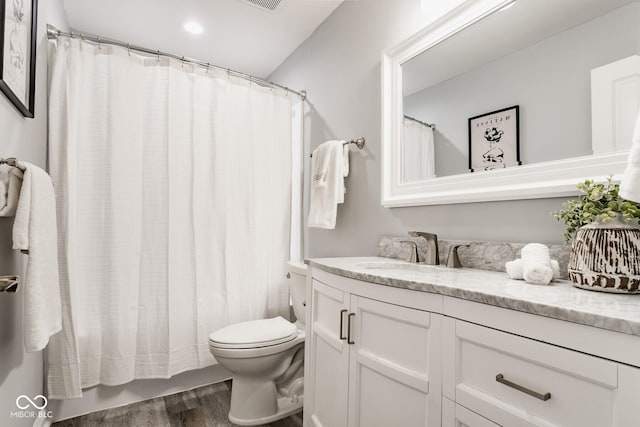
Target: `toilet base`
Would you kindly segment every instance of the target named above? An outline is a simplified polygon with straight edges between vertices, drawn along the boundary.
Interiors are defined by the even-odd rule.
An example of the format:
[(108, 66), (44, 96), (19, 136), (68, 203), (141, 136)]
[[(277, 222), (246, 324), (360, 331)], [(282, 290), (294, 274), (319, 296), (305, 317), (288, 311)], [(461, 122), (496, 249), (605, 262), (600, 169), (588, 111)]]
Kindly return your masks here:
[(235, 417), (231, 411), (228, 416), (229, 421), (235, 424), (243, 426), (249, 426), (265, 424), (285, 418), (298, 412), (303, 409), (303, 396), (295, 396), (294, 398), (284, 397), (277, 399), (277, 404), (278, 408), (276, 413), (272, 415), (259, 418), (248, 419)]

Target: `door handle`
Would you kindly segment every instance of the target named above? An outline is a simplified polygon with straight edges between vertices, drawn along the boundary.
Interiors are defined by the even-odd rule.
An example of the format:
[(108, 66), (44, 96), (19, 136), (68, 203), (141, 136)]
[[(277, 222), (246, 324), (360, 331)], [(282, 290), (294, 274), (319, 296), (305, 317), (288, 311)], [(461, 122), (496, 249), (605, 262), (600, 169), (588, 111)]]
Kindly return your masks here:
[(343, 315), (349, 310), (344, 309), (340, 311), (340, 319), (339, 334), (339, 338), (342, 340), (344, 340), (348, 338), (345, 336), (343, 336)]
[(354, 315), (355, 317), (355, 313), (349, 313), (348, 317), (347, 328), (347, 343), (350, 344), (355, 344), (355, 341), (352, 341), (351, 338), (351, 320)]

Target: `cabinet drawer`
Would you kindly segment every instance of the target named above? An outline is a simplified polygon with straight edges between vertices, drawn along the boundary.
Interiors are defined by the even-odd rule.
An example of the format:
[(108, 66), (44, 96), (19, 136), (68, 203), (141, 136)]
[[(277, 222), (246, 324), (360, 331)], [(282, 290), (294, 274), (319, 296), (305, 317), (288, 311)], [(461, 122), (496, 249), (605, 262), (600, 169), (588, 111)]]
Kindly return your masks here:
[(465, 408), (459, 404), (457, 404), (446, 398), (443, 398), (442, 405), (442, 427), (500, 427), (499, 425)]
[[(456, 365), (451, 369), (444, 369), (453, 378), (445, 378), (448, 388), (455, 391), (456, 402), (501, 425), (507, 426), (546, 425), (569, 426), (614, 426), (613, 418), (618, 378), (617, 364), (609, 361), (496, 330), (461, 321), (455, 321), (455, 340), (448, 341), (454, 348), (445, 349), (445, 356)], [(543, 396), (548, 393), (548, 400)]]

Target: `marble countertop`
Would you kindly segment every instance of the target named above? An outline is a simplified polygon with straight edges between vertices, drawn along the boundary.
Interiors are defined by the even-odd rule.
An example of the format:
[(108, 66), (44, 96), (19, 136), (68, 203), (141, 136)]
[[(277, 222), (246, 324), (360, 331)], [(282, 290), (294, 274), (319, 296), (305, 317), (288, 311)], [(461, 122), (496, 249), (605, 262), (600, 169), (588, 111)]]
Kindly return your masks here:
[(316, 258), (305, 261), (313, 267), (344, 277), (389, 286), (444, 295), (515, 310), (634, 335), (640, 336), (640, 295), (630, 295), (610, 294), (584, 290), (572, 286), (570, 282), (565, 280), (554, 281), (548, 286), (529, 284), (523, 281), (509, 279), (505, 273), (473, 269), (453, 269), (442, 266), (430, 266), (381, 257), (346, 257), (342, 258)]

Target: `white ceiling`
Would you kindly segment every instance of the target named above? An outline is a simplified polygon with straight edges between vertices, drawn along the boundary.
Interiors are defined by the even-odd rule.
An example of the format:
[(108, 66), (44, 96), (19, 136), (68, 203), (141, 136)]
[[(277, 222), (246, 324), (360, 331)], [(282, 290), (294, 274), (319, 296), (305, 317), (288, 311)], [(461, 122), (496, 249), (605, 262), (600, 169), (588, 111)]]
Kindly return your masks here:
[[(293, 52), (340, 4), (343, 0), (283, 0), (273, 13), (239, 0), (63, 0), (70, 25), (75, 30), (192, 58), (198, 59), (259, 77), (265, 78)], [(183, 23), (190, 20), (198, 21), (204, 28), (204, 33), (198, 36), (184, 32)]]

